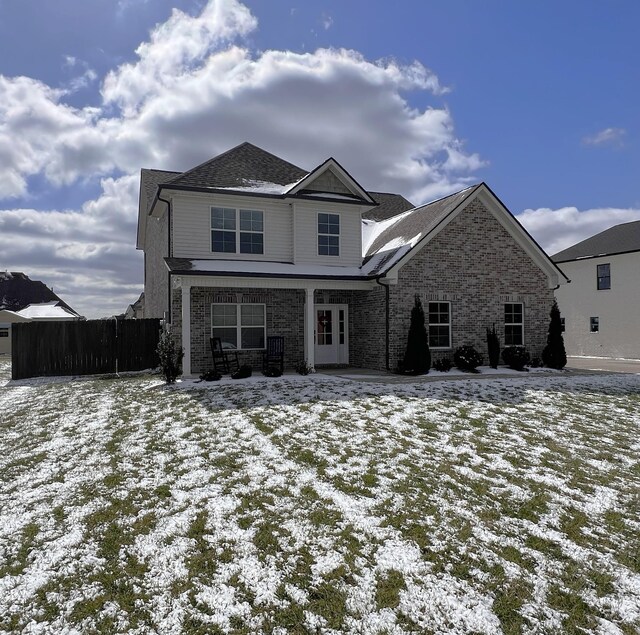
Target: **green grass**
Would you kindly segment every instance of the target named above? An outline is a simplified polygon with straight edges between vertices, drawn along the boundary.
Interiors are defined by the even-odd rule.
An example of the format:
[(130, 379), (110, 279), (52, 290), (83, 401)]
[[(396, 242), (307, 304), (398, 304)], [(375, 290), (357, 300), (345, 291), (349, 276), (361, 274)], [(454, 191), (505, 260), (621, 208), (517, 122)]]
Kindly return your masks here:
[[(365, 620), (390, 616), (402, 633), (486, 632), (487, 624), (506, 633), (593, 633), (600, 619), (611, 621), (624, 633), (638, 632), (640, 625), (619, 607), (637, 605), (640, 580), (640, 471), (636, 445), (640, 423), (640, 380), (630, 377), (476, 382), (378, 387), (313, 378), (289, 384), (272, 380), (250, 386), (217, 384), (194, 390), (165, 389), (156, 378), (133, 377), (2, 387), (3, 433), (0, 437), (0, 580), (12, 581), (0, 603), (0, 631), (18, 634), (32, 622), (44, 632), (77, 631), (91, 633), (162, 632), (169, 620), (178, 620), (182, 633), (273, 633), (363, 632)], [(468, 621), (482, 613), (486, 622)]]

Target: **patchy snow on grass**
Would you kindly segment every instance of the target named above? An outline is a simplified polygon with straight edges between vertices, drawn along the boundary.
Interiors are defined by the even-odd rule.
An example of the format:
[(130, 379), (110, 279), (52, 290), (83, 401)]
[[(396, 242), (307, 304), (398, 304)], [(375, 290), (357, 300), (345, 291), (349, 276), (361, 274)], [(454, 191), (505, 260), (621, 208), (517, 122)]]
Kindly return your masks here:
[(8, 362), (0, 361), (0, 633), (361, 633), (636, 633), (640, 627), (640, 379), (637, 375), (577, 376), (536, 373), (446, 382), (362, 383), (321, 375), (206, 383), (189, 380), (170, 387), (151, 375), (77, 380), (8, 381)]

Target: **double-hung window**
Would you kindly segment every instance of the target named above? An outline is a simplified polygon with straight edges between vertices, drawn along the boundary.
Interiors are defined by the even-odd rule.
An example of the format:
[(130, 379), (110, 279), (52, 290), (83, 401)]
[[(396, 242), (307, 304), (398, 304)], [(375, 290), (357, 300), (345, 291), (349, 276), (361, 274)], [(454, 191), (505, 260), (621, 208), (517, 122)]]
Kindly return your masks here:
[(264, 349), (265, 345), (266, 325), (265, 304), (212, 304), (211, 309), (212, 320), (211, 325), (211, 336), (221, 338), (223, 348), (232, 348), (244, 350), (259, 349)]
[(599, 317), (595, 316), (597, 317), (590, 317), (590, 332), (594, 333), (598, 333), (599, 331)]
[(597, 265), (597, 290), (607, 290), (611, 288), (610, 263), (606, 263)]
[(451, 314), (449, 302), (429, 302), (428, 307), (428, 319), (429, 347), (434, 348), (451, 348)]
[(340, 230), (340, 217), (338, 214), (326, 213), (318, 213), (318, 255), (339, 256)]
[(221, 253), (264, 254), (264, 220), (262, 211), (219, 207), (211, 207), (211, 252)]
[(505, 346), (524, 345), (523, 331), (524, 327), (523, 310), (523, 303), (505, 303), (504, 308), (505, 336)]

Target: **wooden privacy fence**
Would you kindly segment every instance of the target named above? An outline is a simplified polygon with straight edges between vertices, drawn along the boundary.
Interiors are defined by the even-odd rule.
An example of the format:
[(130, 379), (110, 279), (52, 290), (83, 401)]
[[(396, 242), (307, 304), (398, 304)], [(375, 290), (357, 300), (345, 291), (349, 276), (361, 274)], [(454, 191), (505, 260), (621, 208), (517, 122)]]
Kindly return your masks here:
[(121, 320), (103, 320), (44, 322), (28, 322), (12, 324), (12, 379), (19, 379), (40, 376), (83, 375), (142, 370), (158, 366), (157, 347), (161, 327), (159, 319)]

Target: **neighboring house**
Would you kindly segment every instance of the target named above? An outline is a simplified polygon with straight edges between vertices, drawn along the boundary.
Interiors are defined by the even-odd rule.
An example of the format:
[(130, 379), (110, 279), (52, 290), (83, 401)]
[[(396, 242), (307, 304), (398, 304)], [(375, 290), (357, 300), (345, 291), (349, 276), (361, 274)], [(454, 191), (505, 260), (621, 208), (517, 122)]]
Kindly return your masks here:
[(220, 336), (226, 345), (239, 348), (241, 361), (258, 366), (267, 335), (285, 336), (285, 361), (289, 367), (304, 359), (310, 365), (347, 365), (380, 369), (394, 369), (403, 357), (415, 293), (421, 296), (427, 317), (430, 343), (434, 356), (451, 356), (458, 346), (471, 343), (486, 355), (485, 328), (496, 323), (503, 344), (525, 345), (538, 357), (545, 342), (554, 288), (567, 280), (484, 182), (416, 209), (402, 196), (367, 191), (332, 157), (309, 172), (248, 143), (244, 143), (184, 173), (142, 169), (137, 246), (145, 252), (145, 317), (167, 317), (185, 350), (184, 375), (196, 374), (210, 367), (209, 337)]
[(11, 353), (11, 325), (16, 322), (39, 320), (69, 320), (82, 319), (80, 315), (74, 310), (42, 282), (32, 280), (22, 272), (0, 272), (0, 353)]
[(564, 336), (567, 353), (571, 355), (640, 359), (640, 220), (612, 227), (556, 254), (552, 258), (572, 282), (558, 289), (556, 295), (565, 326)]
[(30, 318), (22, 316), (15, 312), (4, 309), (0, 309), (0, 354), (11, 354), (11, 329), (13, 324), (19, 322), (26, 322), (31, 321)]
[(144, 292), (142, 292), (137, 301), (130, 305), (129, 304), (126, 310), (124, 315), (124, 319), (140, 319), (144, 317)]

